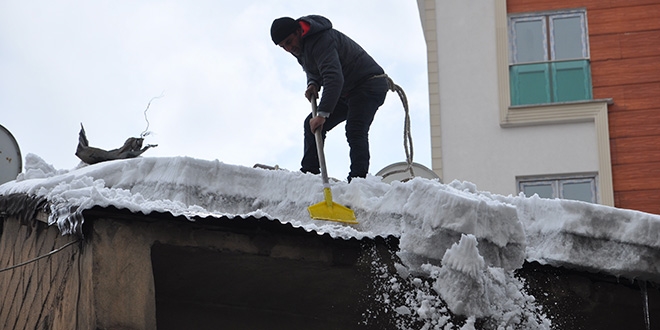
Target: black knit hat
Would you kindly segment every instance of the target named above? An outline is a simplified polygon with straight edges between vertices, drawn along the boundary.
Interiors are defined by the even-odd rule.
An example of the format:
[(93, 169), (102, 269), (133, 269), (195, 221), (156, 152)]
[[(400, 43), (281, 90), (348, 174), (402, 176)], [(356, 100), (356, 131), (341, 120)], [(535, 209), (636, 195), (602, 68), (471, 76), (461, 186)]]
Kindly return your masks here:
[(273, 42), (277, 45), (298, 29), (300, 25), (297, 21), (292, 18), (288, 17), (282, 17), (274, 20), (271, 26), (271, 35)]

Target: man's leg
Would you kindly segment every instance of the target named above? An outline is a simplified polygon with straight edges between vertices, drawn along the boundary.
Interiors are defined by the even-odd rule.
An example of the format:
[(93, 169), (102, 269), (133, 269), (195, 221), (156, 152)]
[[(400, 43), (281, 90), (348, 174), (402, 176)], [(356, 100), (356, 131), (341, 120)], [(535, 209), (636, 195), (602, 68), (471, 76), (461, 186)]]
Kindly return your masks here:
[[(312, 117), (311, 112), (306, 118), (304, 122), (304, 152), (301, 164), (301, 171), (307, 173), (320, 174), (320, 166), (316, 147), (315, 134), (310, 131), (309, 122)], [(322, 128), (322, 136), (325, 140), (326, 133), (346, 119), (348, 107), (346, 103), (343, 99), (340, 99), (332, 113), (326, 120)]]
[(351, 165), (348, 180), (355, 177), (360, 177), (364, 178), (368, 174), (370, 157), (368, 135), (371, 124), (377, 110), (384, 102), (388, 89), (386, 79), (377, 78), (366, 81), (351, 94), (348, 102), (349, 108), (346, 120), (346, 136), (350, 149), (350, 153)]

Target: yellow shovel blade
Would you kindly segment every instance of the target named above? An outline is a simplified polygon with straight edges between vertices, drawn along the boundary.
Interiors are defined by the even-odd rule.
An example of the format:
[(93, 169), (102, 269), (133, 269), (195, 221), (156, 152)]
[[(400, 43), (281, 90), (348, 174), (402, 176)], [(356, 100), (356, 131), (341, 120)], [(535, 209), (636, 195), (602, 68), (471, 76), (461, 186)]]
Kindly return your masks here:
[(355, 216), (354, 211), (342, 205), (332, 201), (331, 193), (329, 188), (324, 188), (324, 192), (325, 200), (319, 203), (309, 206), (308, 208), (311, 218), (318, 220), (325, 220), (334, 221), (351, 224), (356, 224), (358, 223)]

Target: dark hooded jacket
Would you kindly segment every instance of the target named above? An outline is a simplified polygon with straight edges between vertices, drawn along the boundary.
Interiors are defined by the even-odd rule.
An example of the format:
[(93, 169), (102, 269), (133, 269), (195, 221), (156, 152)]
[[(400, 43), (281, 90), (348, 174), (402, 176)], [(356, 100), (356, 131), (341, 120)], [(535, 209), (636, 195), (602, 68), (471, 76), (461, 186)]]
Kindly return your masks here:
[(308, 85), (313, 84), (319, 87), (323, 87), (323, 93), (318, 108), (319, 113), (331, 113), (334, 109), (340, 96), (349, 96), (352, 90), (368, 79), (376, 75), (383, 74), (384, 70), (375, 61), (362, 47), (347, 36), (332, 28), (332, 23), (327, 18), (317, 15), (300, 17), (297, 21), (303, 21), (309, 23), (309, 30), (302, 37), (303, 42), (301, 54), (296, 57), (306, 73)]

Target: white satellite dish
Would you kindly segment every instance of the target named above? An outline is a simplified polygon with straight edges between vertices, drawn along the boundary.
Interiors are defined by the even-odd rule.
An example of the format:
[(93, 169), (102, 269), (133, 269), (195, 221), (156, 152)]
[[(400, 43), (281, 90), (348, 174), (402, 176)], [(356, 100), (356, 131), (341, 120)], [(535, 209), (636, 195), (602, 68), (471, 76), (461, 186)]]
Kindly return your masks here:
[(18, 144), (10, 132), (0, 124), (0, 184), (2, 184), (16, 179), (22, 168), (22, 158)]
[[(378, 172), (375, 176), (379, 176), (383, 177), (382, 181), (388, 183), (395, 181), (401, 181), (403, 182), (412, 179), (413, 177), (408, 169), (408, 162), (398, 162), (387, 166)], [(420, 164), (412, 162), (411, 166), (415, 177), (420, 177), (428, 179), (438, 179), (441, 181), (438, 175), (430, 169)]]

